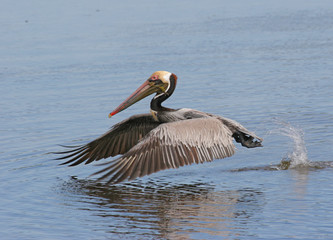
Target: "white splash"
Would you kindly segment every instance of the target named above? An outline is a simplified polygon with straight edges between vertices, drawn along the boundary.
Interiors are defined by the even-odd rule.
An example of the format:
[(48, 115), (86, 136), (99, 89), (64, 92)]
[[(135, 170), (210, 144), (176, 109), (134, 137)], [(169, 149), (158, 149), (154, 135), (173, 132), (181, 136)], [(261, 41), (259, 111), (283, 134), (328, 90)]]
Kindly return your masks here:
[(310, 163), (308, 159), (306, 146), (305, 144), (304, 137), (304, 133), (302, 129), (301, 128), (297, 128), (286, 122), (278, 120), (275, 121), (282, 127), (278, 129), (277, 133), (289, 137), (293, 142), (293, 147), (292, 152), (288, 152), (287, 159), (282, 160), (285, 161), (285, 160), (290, 161), (290, 168), (292, 168), (304, 166), (309, 166)]

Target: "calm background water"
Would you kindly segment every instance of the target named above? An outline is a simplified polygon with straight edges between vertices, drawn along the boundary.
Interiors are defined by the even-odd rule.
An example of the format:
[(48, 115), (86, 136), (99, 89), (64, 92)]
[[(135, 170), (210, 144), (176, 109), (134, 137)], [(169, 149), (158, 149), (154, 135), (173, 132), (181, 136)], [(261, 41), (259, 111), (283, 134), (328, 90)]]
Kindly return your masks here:
[[(0, 227), (1, 239), (333, 239), (333, 171), (332, 167), (333, 123), (333, 5), (332, 1), (144, 1), (137, 2), (129, 1), (12, 1), (2, 0), (0, 11), (0, 146)], [(88, 176), (99, 168), (93, 165), (70, 168), (58, 165), (49, 152), (62, 150), (58, 144), (76, 145), (88, 142), (108, 130), (110, 126), (131, 115), (148, 111), (150, 98), (146, 99), (111, 119), (106, 116), (155, 70), (165, 70), (176, 73), (179, 78), (177, 89), (166, 105), (174, 108), (187, 107), (221, 115), (237, 120), (264, 139), (264, 149), (246, 149), (239, 146), (235, 156), (205, 164), (164, 171), (127, 183), (111, 186), (93, 182)], [(296, 143), (310, 162), (324, 167), (306, 167), (275, 171), (269, 166), (276, 166), (294, 152)], [(305, 134), (298, 136), (299, 142), (279, 130), (282, 120)]]

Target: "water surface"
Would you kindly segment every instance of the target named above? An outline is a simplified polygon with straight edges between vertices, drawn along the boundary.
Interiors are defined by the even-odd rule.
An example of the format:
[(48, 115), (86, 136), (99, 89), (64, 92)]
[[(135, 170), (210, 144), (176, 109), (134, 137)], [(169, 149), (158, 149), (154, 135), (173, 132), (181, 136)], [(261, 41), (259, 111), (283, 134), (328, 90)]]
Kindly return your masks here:
[[(35, 0), (28, 2), (3, 1), (0, 11), (0, 79), (1, 83), (0, 94), (0, 163), (1, 173), (0, 230), (2, 239), (324, 239), (333, 238), (332, 146), (333, 142), (332, 60), (333, 50), (333, 4), (329, 1), (251, 1), (210, 1), (203, 3), (188, 1), (143, 1), (135, 5), (130, 1), (114, 2), (107, 1), (91, 2), (59, 1), (52, 3)], [(108, 130), (110, 126), (133, 114), (148, 112), (149, 99), (144, 100), (111, 119), (106, 116), (155, 70), (166, 70), (177, 74), (179, 81), (175, 93), (165, 104), (171, 108), (188, 107), (232, 118), (264, 138), (264, 148), (246, 149), (237, 144), (237, 152), (233, 157), (208, 163), (164, 171), (133, 181), (113, 186), (97, 183), (89, 175), (99, 168), (92, 165), (70, 168), (58, 165), (49, 152), (62, 150), (59, 144), (76, 145), (86, 143)], [(283, 131), (276, 119), (287, 124)]]

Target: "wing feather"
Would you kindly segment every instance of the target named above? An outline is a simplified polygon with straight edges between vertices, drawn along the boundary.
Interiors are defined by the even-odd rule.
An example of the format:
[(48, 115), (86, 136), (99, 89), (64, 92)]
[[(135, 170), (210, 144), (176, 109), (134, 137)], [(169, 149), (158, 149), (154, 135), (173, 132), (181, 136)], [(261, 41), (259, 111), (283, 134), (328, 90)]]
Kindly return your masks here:
[(107, 167), (94, 174), (105, 173), (99, 180), (106, 180), (110, 183), (117, 183), (127, 179), (131, 180), (168, 168), (178, 168), (181, 166), (197, 163), (209, 162), (214, 160), (232, 156), (235, 151), (235, 147), (232, 141), (232, 132), (228, 127), (224, 125), (222, 121), (214, 117), (191, 119), (181, 121), (162, 124), (152, 130), (139, 142), (121, 157), (108, 163), (104, 163)]
[(161, 124), (153, 118), (151, 114), (142, 114), (138, 115), (135, 115), (113, 126), (110, 130), (100, 137), (89, 143), (85, 145), (77, 147), (73, 149), (66, 151), (56, 153), (59, 154), (67, 154), (56, 159), (61, 160), (67, 159), (67, 161), (61, 164), (70, 164), (70, 166), (77, 165), (84, 162), (87, 164), (101, 159), (126, 153), (128, 151), (134, 146), (145, 136), (153, 129)]

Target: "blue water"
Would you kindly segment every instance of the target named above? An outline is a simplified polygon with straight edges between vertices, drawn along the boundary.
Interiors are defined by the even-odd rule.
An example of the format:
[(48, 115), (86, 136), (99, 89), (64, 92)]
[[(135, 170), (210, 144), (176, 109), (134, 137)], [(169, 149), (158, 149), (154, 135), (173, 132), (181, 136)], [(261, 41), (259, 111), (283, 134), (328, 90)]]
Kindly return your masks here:
[[(333, 170), (332, 166), (333, 124), (333, 58), (333, 3), (329, 1), (166, 1), (143, 1), (136, 3), (129, 1), (61, 1), (49, 2), (37, 1), (2, 1), (0, 12), (0, 147), (0, 239), (333, 239)], [(88, 177), (99, 168), (91, 165), (73, 167), (59, 166), (50, 152), (63, 150), (58, 144), (76, 145), (86, 143), (108, 130), (110, 126), (134, 114), (149, 111), (149, 97), (108, 120), (107, 115), (112, 110), (156, 70), (166, 70), (174, 73), (179, 77), (176, 92), (164, 105), (174, 108), (186, 107), (221, 115), (238, 121), (264, 139), (264, 148), (247, 149), (237, 145), (237, 152), (233, 157), (208, 163), (164, 171), (131, 182), (109, 187)]]

